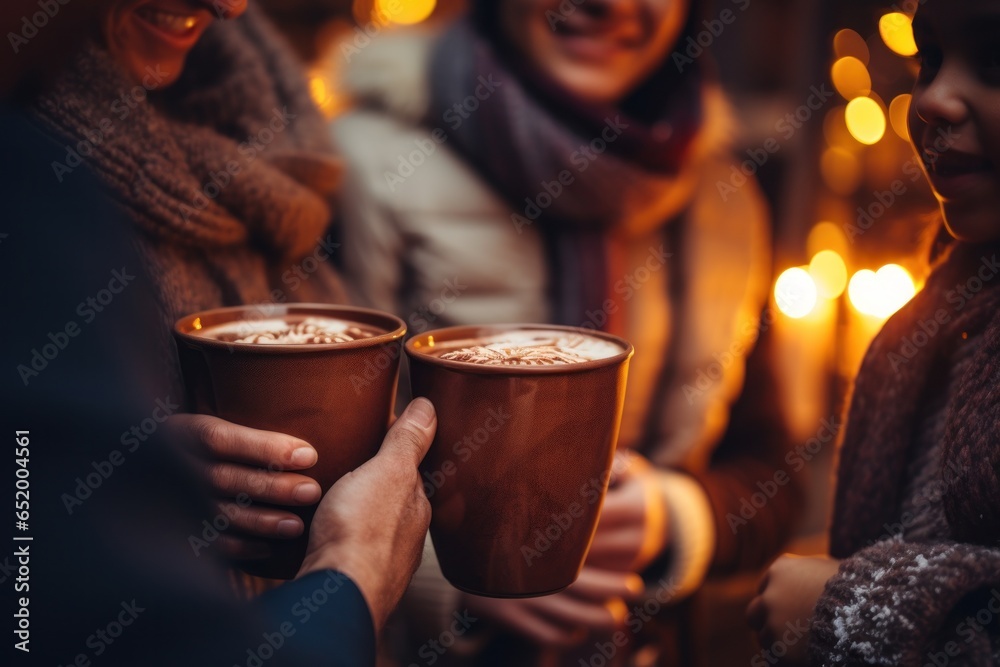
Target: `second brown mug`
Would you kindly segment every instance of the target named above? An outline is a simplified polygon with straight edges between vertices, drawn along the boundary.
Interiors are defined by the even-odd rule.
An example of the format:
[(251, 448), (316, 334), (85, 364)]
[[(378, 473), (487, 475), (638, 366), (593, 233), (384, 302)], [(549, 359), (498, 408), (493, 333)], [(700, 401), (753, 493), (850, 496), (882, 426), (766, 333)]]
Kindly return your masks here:
[[(558, 592), (576, 581), (592, 541), (606, 490), (621, 421), (629, 360), (634, 353), (631, 345), (620, 338), (586, 329), (538, 325), (443, 328), (416, 336), (406, 343), (413, 397), (426, 396), (435, 406), (439, 418), (435, 440), (420, 469), (432, 507), (431, 535), (444, 576), (456, 587), (469, 593), (497, 597), (530, 597)], [(528, 355), (522, 365), (498, 361), (442, 358), (442, 350), (502, 338), (507, 334), (587, 339), (606, 346), (604, 358), (553, 362)], [(500, 354), (510, 351), (500, 345)]]

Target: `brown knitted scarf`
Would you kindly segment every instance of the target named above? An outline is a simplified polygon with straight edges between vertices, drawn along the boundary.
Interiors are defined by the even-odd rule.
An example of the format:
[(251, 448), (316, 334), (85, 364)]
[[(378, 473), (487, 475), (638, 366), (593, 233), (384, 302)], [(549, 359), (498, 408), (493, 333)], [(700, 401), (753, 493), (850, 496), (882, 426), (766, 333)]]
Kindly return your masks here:
[[(38, 117), (67, 142), (67, 166), (77, 165), (73, 153), (82, 156), (109, 187), (112, 195), (146, 234), (165, 243), (209, 250), (252, 243), (274, 261), (300, 257), (313, 249), (331, 221), (329, 202), (339, 178), (339, 164), (332, 159), (321, 117), (310, 102), (298, 67), (259, 12), (252, 7), (240, 20), (215, 24), (191, 54), (183, 78), (170, 88), (157, 91), (155, 69), (144, 83), (151, 88), (148, 95), (95, 43), (80, 52), (76, 61), (35, 104)], [(72, 173), (55, 166), (57, 178), (72, 178)]]
[(925, 289), (888, 321), (867, 352), (856, 383), (841, 456), (831, 537), (831, 553), (836, 557), (847, 557), (874, 540), (887, 537), (885, 526), (898, 518), (905, 479), (906, 463), (925, 394), (933, 389), (930, 374), (936, 363), (948, 359), (950, 349), (982, 331), (982, 342), (966, 377), (961, 380), (958, 391), (947, 397), (941, 476), (945, 490), (943, 498), (952, 535), (957, 541), (994, 546), (1000, 543), (1000, 288), (1000, 247), (957, 244), (930, 276)]

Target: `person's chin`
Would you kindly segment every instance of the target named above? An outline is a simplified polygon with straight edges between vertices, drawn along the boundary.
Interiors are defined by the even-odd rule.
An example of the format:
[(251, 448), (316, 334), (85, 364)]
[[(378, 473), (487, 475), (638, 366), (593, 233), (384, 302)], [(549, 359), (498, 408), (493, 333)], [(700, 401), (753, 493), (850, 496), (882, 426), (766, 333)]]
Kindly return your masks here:
[(166, 87), (174, 83), (179, 79), (186, 62), (186, 57), (177, 57), (150, 59), (134, 59), (129, 64), (129, 72), (135, 81), (150, 90)]
[(574, 67), (566, 67), (551, 72), (552, 78), (563, 88), (576, 97), (584, 101), (596, 104), (613, 104), (619, 101), (625, 94), (621, 80), (614, 77), (607, 76), (590, 68)]
[(944, 202), (942, 206), (942, 210), (949, 233), (958, 240), (967, 243), (991, 243), (1000, 241), (1000, 202), (990, 206), (985, 205), (961, 204)]

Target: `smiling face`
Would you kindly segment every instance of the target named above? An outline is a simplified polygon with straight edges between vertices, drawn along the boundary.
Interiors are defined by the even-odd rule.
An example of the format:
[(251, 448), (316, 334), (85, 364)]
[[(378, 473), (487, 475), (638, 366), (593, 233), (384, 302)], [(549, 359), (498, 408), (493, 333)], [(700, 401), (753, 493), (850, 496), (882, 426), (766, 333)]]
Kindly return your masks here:
[(585, 0), (579, 5), (562, 0), (503, 0), (499, 10), (502, 29), (508, 41), (536, 67), (566, 90), (585, 100), (604, 103), (617, 103), (651, 74), (664, 60), (682, 32), (687, 18), (690, 0)]
[(181, 75), (187, 55), (213, 21), (219, 18), (234, 18), (245, 12), (247, 0), (118, 0), (106, 11), (101, 26), (104, 43), (116, 61), (127, 69), (134, 79), (140, 81), (152, 71), (161, 73), (165, 85), (172, 83)]
[(1000, 241), (1000, 0), (929, 0), (918, 12), (914, 22), (914, 32), (919, 49), (920, 73), (914, 88), (909, 118), (911, 137), (917, 152), (923, 156), (925, 170), (942, 208), (948, 229), (958, 239), (970, 242)]

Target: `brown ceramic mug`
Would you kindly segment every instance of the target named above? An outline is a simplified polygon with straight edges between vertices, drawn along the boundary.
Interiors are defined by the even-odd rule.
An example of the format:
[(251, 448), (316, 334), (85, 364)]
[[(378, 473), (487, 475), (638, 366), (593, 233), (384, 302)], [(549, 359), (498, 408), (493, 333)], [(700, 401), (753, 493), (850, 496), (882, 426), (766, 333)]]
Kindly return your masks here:
[[(507, 325), (440, 329), (413, 337), (406, 345), (413, 395), (427, 397), (435, 406), (439, 418), (435, 440), (420, 469), (432, 507), (431, 535), (444, 576), (456, 587), (469, 593), (497, 597), (530, 597), (558, 592), (576, 581), (592, 541), (609, 478), (621, 419), (628, 367), (634, 348), (623, 339), (585, 329), (539, 325)], [(503, 361), (456, 359), (455, 351), (467, 343), (526, 333), (530, 336), (585, 337), (601, 342), (608, 357), (548, 365), (508, 365)], [(527, 355), (521, 358), (524, 364), (547, 363)], [(510, 351), (499, 343), (501, 356)]]
[[(300, 472), (317, 480), (325, 493), (341, 476), (353, 470), (376, 454), (385, 436), (393, 410), (405, 323), (395, 316), (367, 309), (311, 304), (263, 305), (216, 309), (186, 316), (175, 324), (175, 333), (190, 410), (253, 428), (285, 433), (308, 441), (318, 452), (317, 464)], [(253, 337), (273, 320), (296, 321), (305, 318), (325, 318), (354, 323), (369, 336), (346, 342), (295, 344), (266, 344), (215, 339), (206, 335), (224, 329), (227, 339)], [(294, 578), (306, 551), (309, 524), (316, 506), (287, 508), (303, 518), (307, 529), (299, 539), (268, 541), (273, 554), (266, 559), (240, 563), (247, 573), (272, 578)]]

